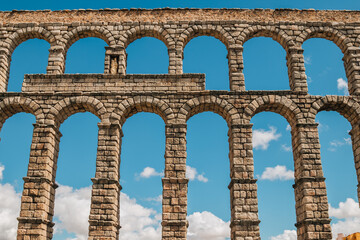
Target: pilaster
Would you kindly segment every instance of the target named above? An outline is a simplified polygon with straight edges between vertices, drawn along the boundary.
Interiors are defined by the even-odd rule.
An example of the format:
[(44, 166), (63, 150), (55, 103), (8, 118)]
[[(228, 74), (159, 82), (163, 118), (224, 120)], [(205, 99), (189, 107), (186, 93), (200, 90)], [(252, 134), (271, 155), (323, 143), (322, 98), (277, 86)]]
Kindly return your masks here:
[(241, 46), (235, 46), (237, 47), (232, 47), (228, 48), (228, 62), (229, 70), (230, 90), (233, 91), (245, 91), (245, 83), (243, 71), (244, 66), (243, 63), (243, 47)]
[(299, 92), (307, 93), (308, 89), (306, 77), (304, 61), (304, 56), (303, 54), (304, 50), (300, 47), (290, 47), (287, 51), (287, 56), (286, 56), (288, 72), (290, 88), (292, 91)]
[(47, 74), (60, 74), (64, 73), (65, 69), (65, 59), (64, 50), (62, 47), (58, 46), (52, 46), (49, 50), (49, 54), (47, 70)]
[(101, 239), (116, 240), (119, 238), (120, 220), (120, 213), (119, 200), (121, 187), (119, 181), (120, 150), (122, 133), (120, 124), (99, 123), (98, 145), (96, 165), (96, 171), (95, 178), (92, 178), (93, 185), (92, 188), (91, 207), (89, 221), (89, 240), (103, 240)]
[(318, 134), (317, 124), (298, 124), (292, 128), (292, 141), (295, 166), (295, 182), (294, 186), (295, 193), (296, 207), (297, 223), (296, 223), (298, 239), (301, 240), (319, 239), (324, 240), (328, 240), (332, 239), (329, 215), (328, 212), (328, 203), (326, 191), (325, 179), (323, 176), (320, 154), (320, 146)]
[(351, 137), (352, 142), (352, 146), (354, 158), (356, 172), (357, 176), (358, 184), (357, 186), (358, 200), (360, 200), (360, 125), (358, 124), (354, 126), (353, 126), (352, 130), (349, 133)]
[(348, 79), (348, 89), (350, 94), (353, 95), (359, 95), (360, 93), (360, 49), (357, 47), (348, 47), (344, 54), (343, 60), (347, 79)]
[(162, 206), (163, 204), (162, 223), (162, 240), (185, 240), (186, 238), (188, 223), (186, 219), (187, 213), (187, 198), (188, 180), (186, 177), (186, 131), (187, 127), (186, 124), (166, 124), (166, 139), (165, 162), (165, 175), (162, 180), (163, 184), (163, 199)]
[(5, 92), (7, 91), (9, 76), (10, 68), (11, 56), (8, 49), (2, 48), (0, 48), (0, 92)]
[(252, 146), (252, 124), (245, 124), (243, 125), (232, 125), (229, 130), (229, 139), (230, 151), (229, 155), (230, 159), (231, 177), (231, 181), (229, 185), (231, 205), (231, 240), (241, 240), (245, 239), (254, 240), (260, 240), (260, 235), (258, 213), (258, 207), (256, 178), (254, 180), (254, 168)]
[(35, 239), (44, 240), (48, 240), (52, 239), (54, 222), (53, 222), (55, 190), (57, 187), (55, 180), (59, 147), (59, 143), (61, 135), (57, 127), (53, 125), (41, 124), (34, 124), (33, 138), (32, 140), (27, 177), (24, 177), (24, 187), (21, 206), (17, 235), (17, 240)]

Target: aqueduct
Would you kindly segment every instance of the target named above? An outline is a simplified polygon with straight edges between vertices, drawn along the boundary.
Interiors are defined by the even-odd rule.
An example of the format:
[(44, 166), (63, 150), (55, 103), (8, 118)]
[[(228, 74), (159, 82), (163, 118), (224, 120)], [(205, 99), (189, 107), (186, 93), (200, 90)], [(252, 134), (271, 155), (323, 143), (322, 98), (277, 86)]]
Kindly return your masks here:
[[(357, 176), (360, 181), (360, 18), (359, 11), (274, 10), (206, 9), (190, 9), (118, 10), (107, 9), (102, 10), (24, 11), (0, 12), (0, 128), (6, 119), (19, 112), (31, 113), (36, 116), (27, 175), (25, 179), (17, 236), (18, 240), (32, 239), (47, 240), (52, 239), (55, 190), (56, 165), (61, 135), (59, 127), (66, 118), (78, 112), (91, 112), (101, 119), (99, 125), (96, 173), (93, 179), (89, 233), (89, 239), (119, 239), (120, 226), (119, 215), (119, 196), (121, 188), (119, 182), (120, 152), (122, 133), (122, 126), (126, 119), (137, 112), (151, 112), (160, 115), (166, 123), (166, 147), (163, 186), (162, 240), (186, 239), (187, 223), (186, 134), (188, 118), (204, 111), (212, 111), (222, 116), (227, 122), (229, 129), (231, 216), (231, 240), (260, 239), (257, 200), (257, 186), (253, 171), (252, 136), (251, 117), (262, 111), (276, 112), (286, 118), (291, 127), (295, 172), (295, 191), (298, 239), (332, 239), (326, 190), (321, 164), (318, 131), (315, 119), (317, 113), (324, 110), (338, 111), (352, 124), (351, 135)], [(290, 91), (246, 91), (243, 70), (243, 45), (247, 40), (260, 36), (270, 37), (279, 42), (286, 52)], [(350, 92), (350, 96), (314, 96), (308, 94), (302, 45), (305, 40), (316, 37), (331, 40), (341, 49)], [(228, 52), (230, 91), (206, 91), (204, 74), (182, 74), (183, 48), (193, 38), (201, 35), (214, 36), (226, 45)], [(33, 38), (40, 38), (50, 43), (47, 74), (26, 75), (20, 93), (7, 92), (8, 78), (12, 52), (20, 43)], [(169, 61), (168, 74), (156, 75), (126, 75), (126, 46), (141, 37), (154, 37), (164, 42), (168, 49)], [(84, 37), (95, 37), (103, 39), (107, 44), (103, 74), (64, 74), (67, 49), (75, 42)]]

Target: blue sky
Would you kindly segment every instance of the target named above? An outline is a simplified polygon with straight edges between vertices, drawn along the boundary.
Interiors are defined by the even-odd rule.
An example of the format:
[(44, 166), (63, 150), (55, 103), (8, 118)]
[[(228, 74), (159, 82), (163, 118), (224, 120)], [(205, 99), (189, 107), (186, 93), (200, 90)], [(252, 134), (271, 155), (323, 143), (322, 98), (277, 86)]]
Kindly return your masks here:
[[(189, 239), (226, 240), (229, 233), (228, 222), (230, 218), (229, 170), (227, 126), (225, 120), (213, 113), (205, 112), (189, 118), (187, 138), (189, 190), (188, 201)], [(121, 239), (159, 239), (161, 212), (161, 180), (164, 164), (165, 133), (163, 120), (154, 113), (138, 113), (127, 120), (123, 127), (124, 134), (121, 151), (121, 183), (123, 187), (121, 202)], [(259, 113), (253, 119), (255, 176), (258, 180), (259, 214), (262, 239), (277, 240), (295, 239), (295, 204), (293, 187), (293, 159), (291, 149), (291, 136), (287, 121), (276, 113)], [(55, 217), (56, 227), (55, 239), (76, 239), (81, 240), (86, 238), (91, 183), (90, 178), (94, 176), (96, 155), (98, 118), (90, 113), (78, 113), (68, 118), (61, 126), (62, 136), (56, 181), (61, 185), (57, 192)], [(351, 146), (348, 133), (352, 126), (336, 112), (320, 112), (318, 117), (322, 161), (327, 188), (334, 234), (338, 232), (348, 233), (360, 228), (360, 211), (356, 194), (357, 183)], [(34, 119), (33, 115), (20, 113), (7, 120), (0, 132), (0, 213), (0, 231), (13, 240), (14, 228), (19, 211), (19, 198), (23, 183), (22, 177), (26, 176)], [(23, 9), (126, 8), (190, 7), (235, 8), (271, 8), (360, 9), (360, 2), (356, 0), (332, 1), (201, 1), (74, 1), (9, 1), (1, 4), (0, 10)], [(244, 69), (246, 90), (289, 90), (289, 85), (285, 58), (286, 53), (278, 43), (269, 38), (253, 38), (244, 45)], [(331, 94), (338, 95), (347, 94), (343, 86), (346, 81), (341, 52), (335, 44), (323, 39), (309, 39), (303, 45), (310, 94), (321, 95)], [(218, 39), (210, 37), (198, 37), (189, 42), (184, 51), (184, 73), (206, 73), (206, 90), (229, 90), (226, 48)], [(30, 40), (20, 44), (13, 54), (10, 74), (9, 91), (20, 91), (24, 73), (45, 73), (49, 44), (42, 40)], [(168, 59), (166, 46), (159, 40), (151, 38), (142, 38), (128, 45), (128, 73), (167, 73)], [(89, 38), (79, 40), (69, 49), (66, 65), (66, 73), (102, 73), (106, 42), (99, 39)], [(221, 235), (210, 237), (204, 234), (217, 230)], [(3, 221), (5, 215), (12, 221)], [(206, 221), (205, 228), (200, 221)]]

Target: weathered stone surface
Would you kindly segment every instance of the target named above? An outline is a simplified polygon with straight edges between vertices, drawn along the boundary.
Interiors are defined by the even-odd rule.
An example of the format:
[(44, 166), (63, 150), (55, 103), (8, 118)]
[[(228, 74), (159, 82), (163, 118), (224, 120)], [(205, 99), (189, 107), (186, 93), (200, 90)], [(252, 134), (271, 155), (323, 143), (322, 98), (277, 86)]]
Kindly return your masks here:
[[(19, 112), (31, 113), (36, 117), (27, 176), (25, 176), (17, 240), (34, 239), (52, 239), (55, 192), (56, 186), (55, 181), (57, 160), (61, 135), (59, 128), (63, 121), (73, 114), (86, 111), (95, 114), (102, 121), (99, 125), (96, 171), (93, 181), (89, 227), (89, 239), (118, 239), (120, 230), (119, 196), (121, 189), (119, 178), (122, 126), (127, 118), (138, 112), (151, 112), (160, 115), (166, 124), (165, 165), (163, 183), (162, 240), (185, 240), (188, 223), (186, 219), (187, 211), (186, 146), (187, 120), (200, 112), (211, 111), (221, 115), (228, 123), (230, 173), (231, 181), (229, 185), (231, 201), (231, 240), (260, 240), (258, 212), (257, 188), (253, 163), (251, 118), (259, 112), (270, 111), (282, 115), (290, 123), (295, 167), (295, 191), (298, 239), (331, 239), (331, 231), (326, 190), (321, 164), (319, 139), (315, 116), (320, 111), (327, 110), (338, 111), (352, 124), (351, 134), (357, 175), (360, 181), (360, 98), (360, 49), (360, 12), (352, 11), (202, 9), (159, 9), (155, 10), (96, 10), (26, 11), (0, 12), (0, 128), (6, 119)], [(308, 96), (302, 44), (306, 40), (314, 37), (324, 38), (334, 42), (344, 53), (344, 66), (348, 79), (350, 96)], [(243, 45), (247, 40), (258, 36), (273, 37), (286, 51), (290, 87), (288, 91), (246, 91), (243, 70)], [(201, 74), (182, 74), (182, 60), (184, 47), (191, 39), (201, 35), (215, 36), (225, 44), (228, 50), (230, 91), (205, 91), (205, 77)], [(26, 75), (21, 93), (6, 92), (12, 52), (22, 42), (34, 38), (44, 39), (50, 43), (47, 74)], [(169, 75), (126, 75), (126, 46), (140, 37), (155, 37), (164, 42), (168, 48), (169, 58)], [(104, 74), (64, 74), (66, 54), (70, 46), (78, 40), (87, 37), (98, 37), (107, 42), (104, 67)]]

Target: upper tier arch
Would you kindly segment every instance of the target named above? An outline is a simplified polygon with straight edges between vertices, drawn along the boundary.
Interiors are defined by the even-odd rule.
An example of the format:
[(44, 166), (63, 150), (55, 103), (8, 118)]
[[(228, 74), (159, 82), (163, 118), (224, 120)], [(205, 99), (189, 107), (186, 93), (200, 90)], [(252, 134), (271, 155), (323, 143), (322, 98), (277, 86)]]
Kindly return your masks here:
[(214, 37), (221, 41), (226, 47), (228, 49), (229, 47), (235, 43), (235, 42), (232, 36), (222, 27), (218, 25), (219, 26), (211, 25), (195, 25), (190, 27), (189, 27), (181, 33), (181, 34), (177, 42), (177, 45), (183, 49), (186, 47), (187, 43), (191, 41), (193, 39), (199, 36), (209, 36)]
[(296, 38), (296, 41), (302, 46), (305, 41), (311, 38), (321, 38), (329, 40), (336, 44), (341, 50), (344, 54), (348, 48), (352, 46), (353, 46), (351, 39), (349, 38), (338, 30), (334, 29), (335, 28), (327, 27), (314, 26), (312, 27), (304, 29)]
[(109, 46), (115, 46), (116, 44), (115, 38), (113, 36), (111, 32), (107, 29), (103, 27), (97, 26), (80, 26), (73, 29), (67, 33), (63, 36), (63, 42), (65, 55), (69, 49), (72, 45), (73, 44), (80, 39), (85, 38), (92, 37), (99, 38), (105, 41), (108, 45)]
[(140, 25), (142, 26), (137, 26), (130, 29), (120, 36), (120, 38), (117, 45), (127, 48), (127, 46), (136, 40), (145, 37), (152, 37), (158, 39), (164, 43), (167, 47), (168, 49), (175, 44), (174, 40), (172, 38), (168, 32), (168, 31), (163, 28), (159, 26), (150, 25), (148, 26)]
[(7, 55), (11, 56), (16, 47), (22, 43), (30, 39), (41, 39), (47, 41), (50, 45), (51, 47), (56, 45), (57, 43), (55, 36), (49, 31), (42, 27), (29, 27), (21, 29), (20, 29), (15, 32), (2, 42), (0, 42), (2, 48), (4, 48), (8, 50)]
[(269, 37), (271, 38), (280, 44), (284, 49), (286, 51), (291, 47), (295, 45), (295, 44), (292, 38), (286, 34), (286, 32), (274, 26), (259, 26), (255, 25), (257, 26), (252, 26), (244, 29), (236, 40), (239, 44), (243, 45), (249, 40), (256, 37)]

